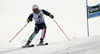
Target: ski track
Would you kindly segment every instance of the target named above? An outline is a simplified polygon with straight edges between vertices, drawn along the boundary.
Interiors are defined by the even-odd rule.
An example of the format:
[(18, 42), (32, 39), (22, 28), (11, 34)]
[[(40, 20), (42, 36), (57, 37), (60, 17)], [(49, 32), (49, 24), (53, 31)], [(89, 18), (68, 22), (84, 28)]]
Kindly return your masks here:
[(46, 46), (37, 46), (29, 48), (23, 48), (19, 47), (18, 49), (18, 47), (14, 48), (3, 48), (3, 46), (0, 50), (0, 54), (100, 54), (100, 36), (91, 36), (93, 37), (82, 38), (74, 39), (70, 41), (64, 41), (52, 43), (48, 43), (50, 44)]

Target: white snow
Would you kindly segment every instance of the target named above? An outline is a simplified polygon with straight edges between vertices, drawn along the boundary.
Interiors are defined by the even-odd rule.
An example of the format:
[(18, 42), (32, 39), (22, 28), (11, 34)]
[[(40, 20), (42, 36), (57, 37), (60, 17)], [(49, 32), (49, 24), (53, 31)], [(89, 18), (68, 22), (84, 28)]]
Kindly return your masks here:
[(100, 36), (92, 36), (90, 37), (81, 38), (73, 39), (70, 41), (63, 41), (57, 42), (49, 43), (49, 45), (45, 46), (38, 46), (30, 48), (26, 48), (16, 47), (18, 46), (14, 47), (5, 47), (1, 45), (0, 46), (0, 54), (100, 54)]

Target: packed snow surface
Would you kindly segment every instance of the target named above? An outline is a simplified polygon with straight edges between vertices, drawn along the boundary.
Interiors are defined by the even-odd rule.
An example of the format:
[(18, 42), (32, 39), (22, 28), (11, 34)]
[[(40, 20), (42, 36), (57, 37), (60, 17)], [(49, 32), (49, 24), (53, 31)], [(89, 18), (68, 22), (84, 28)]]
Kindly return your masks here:
[(90, 36), (92, 37), (87, 37), (83, 38), (71, 39), (70, 41), (66, 40), (68, 41), (63, 41), (59, 42), (49, 43), (49, 45), (45, 46), (37, 46), (29, 48), (15, 47), (9, 47), (5, 48), (7, 47), (2, 47), (2, 45), (0, 45), (0, 54), (100, 54), (100, 36)]

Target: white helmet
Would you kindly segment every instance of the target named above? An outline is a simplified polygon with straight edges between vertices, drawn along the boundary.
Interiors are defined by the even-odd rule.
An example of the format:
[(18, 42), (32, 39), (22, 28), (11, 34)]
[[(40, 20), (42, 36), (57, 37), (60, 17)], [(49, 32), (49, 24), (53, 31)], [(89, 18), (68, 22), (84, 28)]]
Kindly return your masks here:
[(32, 9), (34, 9), (38, 8), (38, 9), (40, 8), (36, 5), (34, 5), (33, 4)]

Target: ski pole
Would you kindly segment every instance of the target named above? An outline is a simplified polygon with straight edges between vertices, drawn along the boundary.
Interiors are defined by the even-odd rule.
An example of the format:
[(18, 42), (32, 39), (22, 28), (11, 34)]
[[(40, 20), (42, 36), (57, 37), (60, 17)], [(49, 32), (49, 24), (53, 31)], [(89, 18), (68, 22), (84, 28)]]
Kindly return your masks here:
[(28, 23), (26, 24), (25, 25), (14, 37), (8, 42), (10, 43), (21, 31), (26, 27)]
[(70, 42), (70, 40), (61, 28), (58, 24), (54, 19), (53, 17), (54, 22), (58, 25), (58, 26), (63, 33), (67, 38), (69, 40)]

